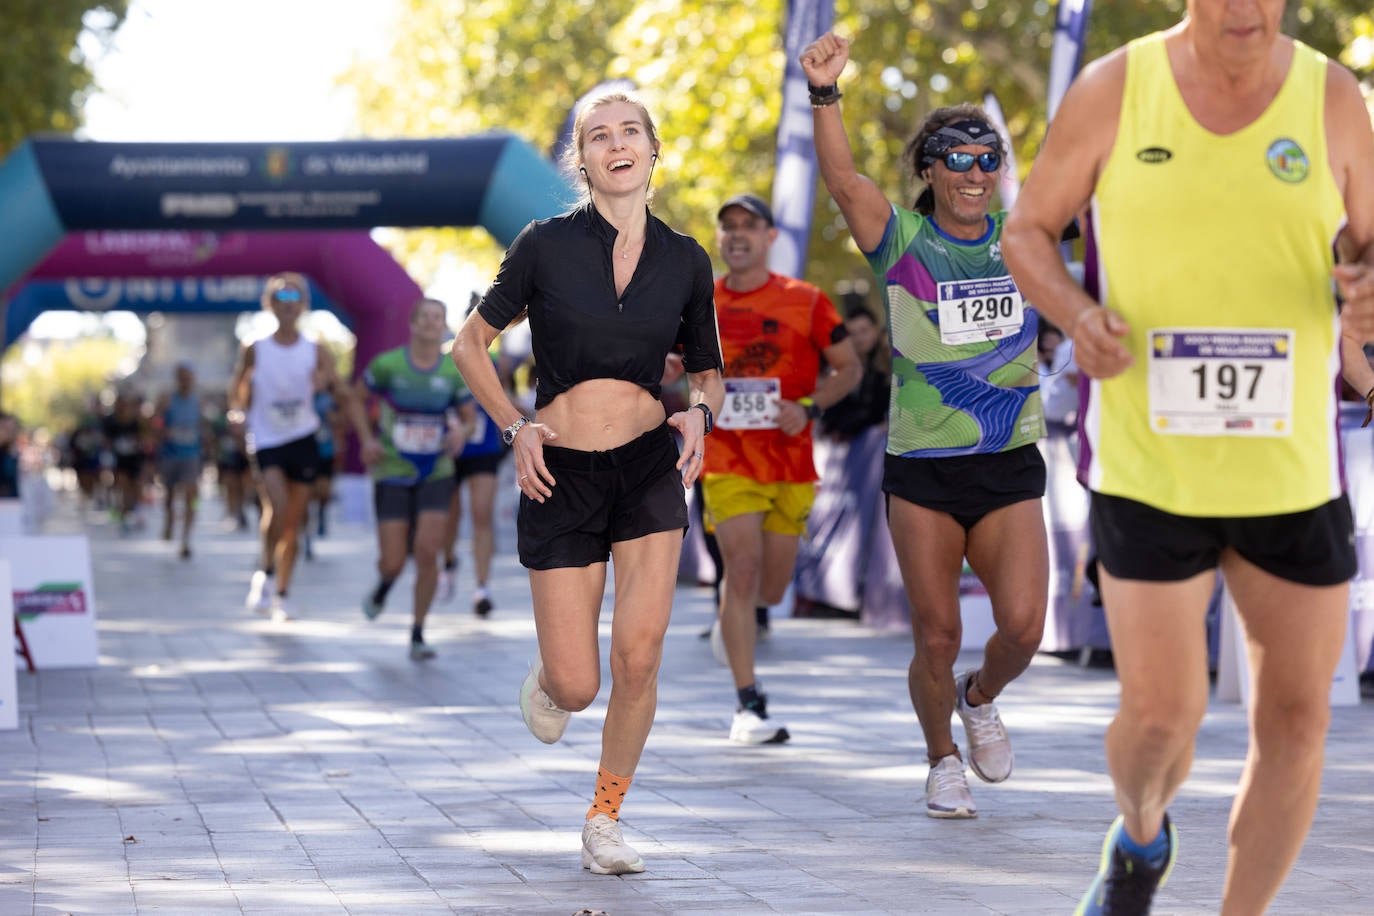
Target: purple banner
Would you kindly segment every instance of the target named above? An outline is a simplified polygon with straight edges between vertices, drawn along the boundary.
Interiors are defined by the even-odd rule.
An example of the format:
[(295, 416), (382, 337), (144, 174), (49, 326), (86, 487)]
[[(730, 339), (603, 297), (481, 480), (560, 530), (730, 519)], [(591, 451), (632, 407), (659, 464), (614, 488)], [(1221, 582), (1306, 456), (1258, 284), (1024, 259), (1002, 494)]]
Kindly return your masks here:
[(1081, 65), (1086, 28), (1091, 8), (1091, 0), (1059, 0), (1056, 16), (1056, 25), (1052, 48), (1048, 92), (1047, 120), (1052, 121), (1060, 102)]
[(773, 271), (790, 277), (803, 278), (808, 250), (815, 193), (816, 175), (813, 124), (806, 78), (798, 61), (804, 47), (831, 28), (834, 18), (833, 0), (789, 0), (786, 25), (783, 97), (776, 144), (777, 150), (772, 202), (778, 237), (770, 252), (769, 265)]

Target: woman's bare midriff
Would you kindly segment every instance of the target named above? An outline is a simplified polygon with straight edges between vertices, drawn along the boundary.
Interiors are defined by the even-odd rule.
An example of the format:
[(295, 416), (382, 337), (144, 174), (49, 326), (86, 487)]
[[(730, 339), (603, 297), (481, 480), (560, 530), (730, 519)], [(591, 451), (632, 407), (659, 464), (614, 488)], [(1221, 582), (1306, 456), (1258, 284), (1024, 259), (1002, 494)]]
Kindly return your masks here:
[(559, 436), (550, 445), (585, 451), (606, 451), (627, 443), (662, 424), (666, 416), (663, 404), (639, 385), (618, 379), (593, 379), (578, 384), (558, 396), (538, 411), (535, 420), (556, 432)]

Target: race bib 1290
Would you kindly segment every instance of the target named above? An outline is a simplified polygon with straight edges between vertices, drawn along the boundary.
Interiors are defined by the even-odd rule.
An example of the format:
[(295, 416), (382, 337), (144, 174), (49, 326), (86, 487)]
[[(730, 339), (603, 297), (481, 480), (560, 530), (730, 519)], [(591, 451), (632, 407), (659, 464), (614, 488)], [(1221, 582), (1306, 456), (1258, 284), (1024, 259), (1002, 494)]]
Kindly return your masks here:
[(1022, 327), (1024, 319), (1024, 301), (1011, 276), (984, 279), (940, 282), (937, 287), (937, 303), (941, 343), (954, 345), (1000, 339), (1016, 333)]

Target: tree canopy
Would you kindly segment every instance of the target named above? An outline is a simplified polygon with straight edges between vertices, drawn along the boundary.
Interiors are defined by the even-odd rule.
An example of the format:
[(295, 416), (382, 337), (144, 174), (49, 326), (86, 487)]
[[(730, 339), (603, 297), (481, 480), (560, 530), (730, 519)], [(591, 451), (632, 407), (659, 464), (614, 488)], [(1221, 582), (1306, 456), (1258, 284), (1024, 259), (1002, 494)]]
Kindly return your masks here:
[[(346, 77), (358, 93), (362, 130), (370, 136), (464, 135), (498, 129), (516, 132), (540, 149), (550, 150), (574, 100), (603, 80), (627, 77), (639, 87), (658, 123), (664, 147), (656, 169), (654, 211), (673, 227), (693, 235), (711, 251), (717, 203), (741, 190), (770, 195), (784, 58), (784, 0), (731, 4), (693, 0), (402, 0), (403, 13), (389, 60)], [(1047, 78), (1056, 9), (1046, 0), (854, 0), (837, 5), (835, 30), (851, 38), (853, 61), (841, 80), (846, 121), (858, 166), (894, 200), (910, 204), (916, 190), (898, 164), (905, 141), (929, 109), (961, 101), (979, 101), (989, 89), (999, 98), (1022, 170), (1027, 170), (1045, 131)], [(1289, 0), (1285, 29), (1368, 77), (1374, 26), (1366, 0)], [(1184, 12), (1184, 0), (1116, 0), (1093, 5), (1085, 58), (1091, 60), (1135, 36), (1176, 23)], [(864, 269), (836, 208), (822, 189), (818, 192), (806, 278), (828, 288)], [(406, 260), (422, 276), (446, 250), (494, 272), (500, 253), (481, 231), (408, 233)]]
[(126, 14), (129, 0), (8, 0), (0, 5), (0, 82), (0, 156), (5, 155), (29, 135), (44, 132), (71, 133), (80, 123), (81, 108), (93, 81), (86, 54), (77, 40), (85, 31), (88, 41), (108, 41)]

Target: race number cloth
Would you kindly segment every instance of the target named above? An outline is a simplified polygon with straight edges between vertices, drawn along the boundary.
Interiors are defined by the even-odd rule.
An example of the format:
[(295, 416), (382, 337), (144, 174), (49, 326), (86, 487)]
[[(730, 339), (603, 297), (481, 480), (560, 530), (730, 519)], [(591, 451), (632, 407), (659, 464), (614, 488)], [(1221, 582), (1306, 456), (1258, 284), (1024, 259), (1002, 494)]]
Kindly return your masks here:
[(927, 458), (994, 453), (1033, 443), (1044, 435), (1036, 352), (1039, 318), (1036, 308), (1025, 305), (1001, 258), (1000, 240), (1005, 212), (990, 216), (983, 236), (973, 241), (954, 238), (941, 230), (932, 220), (910, 210), (894, 207), (878, 249), (865, 255), (883, 287), (892, 344), (893, 369), (887, 453), (904, 457)]
[(791, 437), (777, 428), (777, 400), (795, 401), (814, 392), (822, 362), (822, 355), (842, 322), (832, 302), (817, 287), (772, 272), (760, 288), (740, 293), (726, 288), (723, 277), (716, 281), (714, 293), (727, 384), (726, 405), (706, 443), (704, 473), (736, 474), (763, 483), (816, 481), (817, 477), (812, 456), (810, 427)]
[(715, 428), (735, 430), (754, 429), (776, 429), (781, 386), (779, 378), (725, 378), (725, 398), (722, 409), (715, 422)]
[(1149, 397), (1151, 429), (1165, 435), (1224, 436), (1286, 436), (1291, 433), (1293, 417), (1292, 331), (1256, 329), (1155, 329), (1149, 333)]
[(1130, 330), (1123, 341), (1135, 362), (1117, 377), (1092, 381), (1080, 419), (1089, 447), (1085, 481), (1097, 492), (1129, 498), (1179, 515), (1235, 517), (1285, 514), (1312, 509), (1337, 497), (1343, 489), (1337, 426), (1338, 322), (1332, 285), (1333, 244), (1344, 218), (1344, 204), (1328, 163), (1324, 117), (1326, 58), (1297, 42), (1285, 80), (1271, 104), (1248, 125), (1222, 136), (1197, 124), (1177, 89), (1162, 36), (1157, 33), (1129, 44), (1119, 134), (1092, 196), (1099, 299), (1123, 317)]
[(300, 336), (290, 345), (284, 345), (269, 337), (254, 342), (250, 402), (246, 422), (246, 441), (249, 453), (254, 454), (259, 450), (272, 448), (315, 434), (320, 420), (312, 407), (314, 388), (313, 376), (318, 364), (317, 344)]
[(419, 368), (411, 360), (408, 347), (403, 346), (377, 355), (369, 364), (363, 375), (365, 386), (380, 398), (379, 434), (384, 456), (370, 471), (374, 479), (390, 483), (411, 484), (453, 476), (453, 459), (443, 451), (448, 411), (467, 401), (471, 396), (462, 377), (451, 359), (442, 354), (431, 368)]

